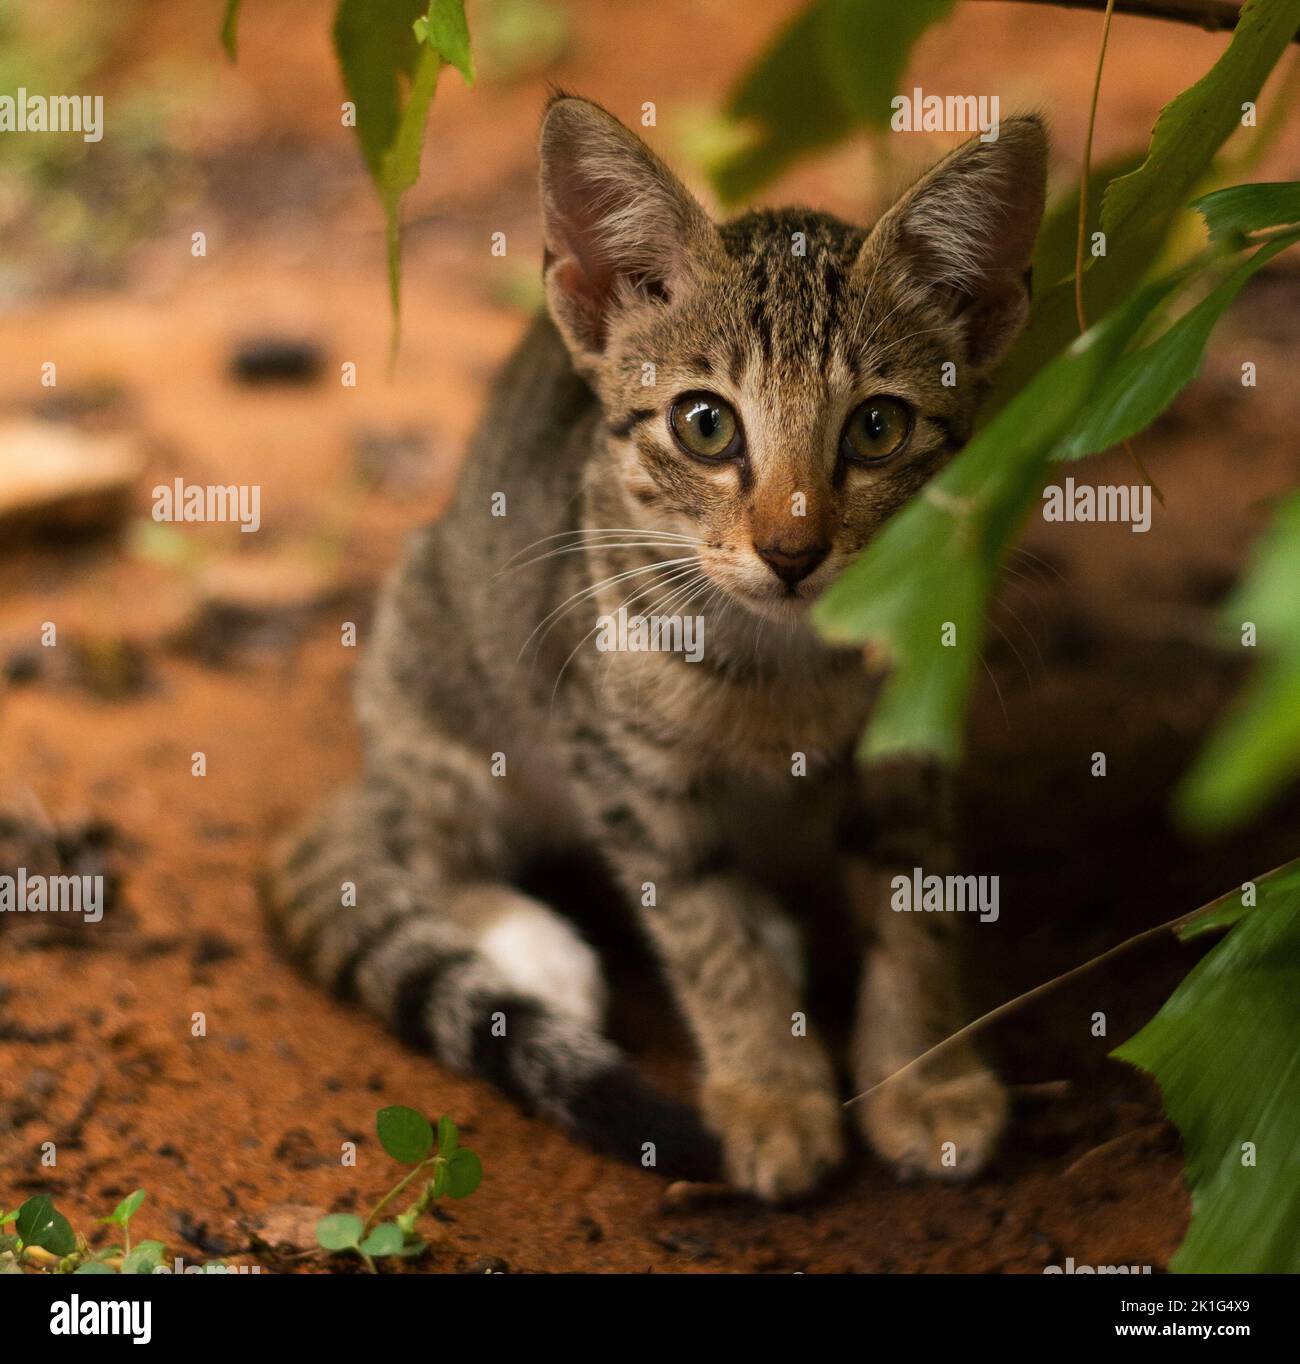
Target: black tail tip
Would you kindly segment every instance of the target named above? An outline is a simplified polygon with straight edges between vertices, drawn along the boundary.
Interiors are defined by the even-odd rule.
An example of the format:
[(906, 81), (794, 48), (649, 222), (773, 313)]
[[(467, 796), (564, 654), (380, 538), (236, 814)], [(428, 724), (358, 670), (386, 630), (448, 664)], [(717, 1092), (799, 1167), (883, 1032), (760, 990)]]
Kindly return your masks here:
[(629, 1065), (620, 1064), (599, 1072), (586, 1081), (567, 1107), (576, 1134), (596, 1151), (647, 1167), (673, 1179), (712, 1181), (721, 1178), (722, 1164), (721, 1149), (716, 1137), (706, 1129), (697, 1110), (667, 1098), (646, 1083)]

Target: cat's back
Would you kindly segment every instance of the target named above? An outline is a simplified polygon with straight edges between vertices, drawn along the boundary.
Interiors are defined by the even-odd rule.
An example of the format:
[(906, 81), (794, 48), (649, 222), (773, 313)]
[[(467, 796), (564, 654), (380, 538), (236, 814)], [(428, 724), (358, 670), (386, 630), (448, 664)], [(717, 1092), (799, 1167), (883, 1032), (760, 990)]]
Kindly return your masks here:
[(552, 320), (543, 314), (532, 322), (491, 385), (447, 510), (438, 521), (412, 533), (381, 597), (375, 655), (361, 677), (362, 716), (368, 727), (382, 723), (384, 713), (414, 701), (449, 724), (472, 726), (493, 700), (506, 704), (518, 674), (517, 659), (531, 632), (553, 607), (559, 587), (578, 568), (573, 554), (543, 555), (570, 542), (563, 535), (580, 524), (582, 483), (600, 412), (593, 392), (576, 373)]

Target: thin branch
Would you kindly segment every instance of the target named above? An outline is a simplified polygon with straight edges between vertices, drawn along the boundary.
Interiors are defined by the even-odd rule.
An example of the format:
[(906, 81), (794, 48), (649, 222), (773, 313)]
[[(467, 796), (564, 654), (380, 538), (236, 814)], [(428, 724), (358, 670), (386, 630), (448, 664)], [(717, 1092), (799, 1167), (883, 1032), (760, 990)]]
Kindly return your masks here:
[[(983, 1014), (914, 1058), (875, 1085), (844, 1102), (841, 1107), (847, 1109), (886, 1085), (896, 1081), (926, 1063), (947, 1053), (963, 1041), (984, 1030), (994, 1022), (1049, 993), (1065, 983), (1076, 979), (1143, 943), (1158, 937), (1172, 934), (1215, 911), (1241, 892), (1238, 886), (1196, 909), (1145, 930), (1113, 946), (1107, 950)], [(1256, 877), (1256, 881), (1263, 881), (1295, 864), (1288, 862)]]
[[(1230, 0), (1118, 0), (1114, 7), (1116, 12), (1134, 16), (1167, 20), (1193, 25), (1212, 32), (1232, 31), (1240, 18), (1241, 7)], [(1014, 3), (1049, 4), (1059, 8), (1073, 8), (1102, 12), (1106, 7), (1106, 0), (1014, 0)], [(984, 3), (1003, 3), (1005, 0), (983, 0)], [(1299, 31), (1293, 41), (1300, 41)]]

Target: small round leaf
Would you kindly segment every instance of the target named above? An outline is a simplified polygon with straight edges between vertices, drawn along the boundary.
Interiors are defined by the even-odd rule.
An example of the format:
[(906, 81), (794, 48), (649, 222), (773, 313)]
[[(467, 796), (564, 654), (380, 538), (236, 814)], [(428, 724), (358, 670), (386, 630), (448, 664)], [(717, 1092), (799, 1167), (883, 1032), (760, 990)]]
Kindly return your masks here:
[(406, 1164), (417, 1164), (427, 1157), (433, 1146), (434, 1136), (431, 1125), (423, 1115), (412, 1109), (402, 1106), (392, 1106), (379, 1110), (376, 1123), (379, 1139), (385, 1151), (396, 1160)]
[(360, 1249), (362, 1253), (376, 1258), (398, 1254), (402, 1250), (404, 1239), (401, 1229), (394, 1223), (388, 1222), (376, 1226), (361, 1244)]
[(322, 1218), (317, 1222), (316, 1237), (319, 1245), (330, 1251), (339, 1251), (358, 1247), (364, 1226), (363, 1220), (358, 1216), (350, 1214), (332, 1214)]
[(482, 1168), (480, 1160), (474, 1152), (467, 1148), (458, 1148), (448, 1162), (446, 1169), (446, 1192), (452, 1197), (457, 1199), (467, 1197), (477, 1189), (482, 1179)]

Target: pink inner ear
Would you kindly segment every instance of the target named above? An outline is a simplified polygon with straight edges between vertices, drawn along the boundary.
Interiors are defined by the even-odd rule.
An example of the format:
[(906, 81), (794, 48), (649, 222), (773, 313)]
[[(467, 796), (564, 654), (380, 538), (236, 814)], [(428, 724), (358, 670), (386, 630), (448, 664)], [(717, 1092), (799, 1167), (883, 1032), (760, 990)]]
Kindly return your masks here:
[(574, 311), (573, 321), (588, 343), (599, 348), (604, 342), (604, 313), (613, 277), (608, 269), (601, 270), (596, 281), (589, 275), (575, 254), (561, 259), (554, 265), (552, 277)]

